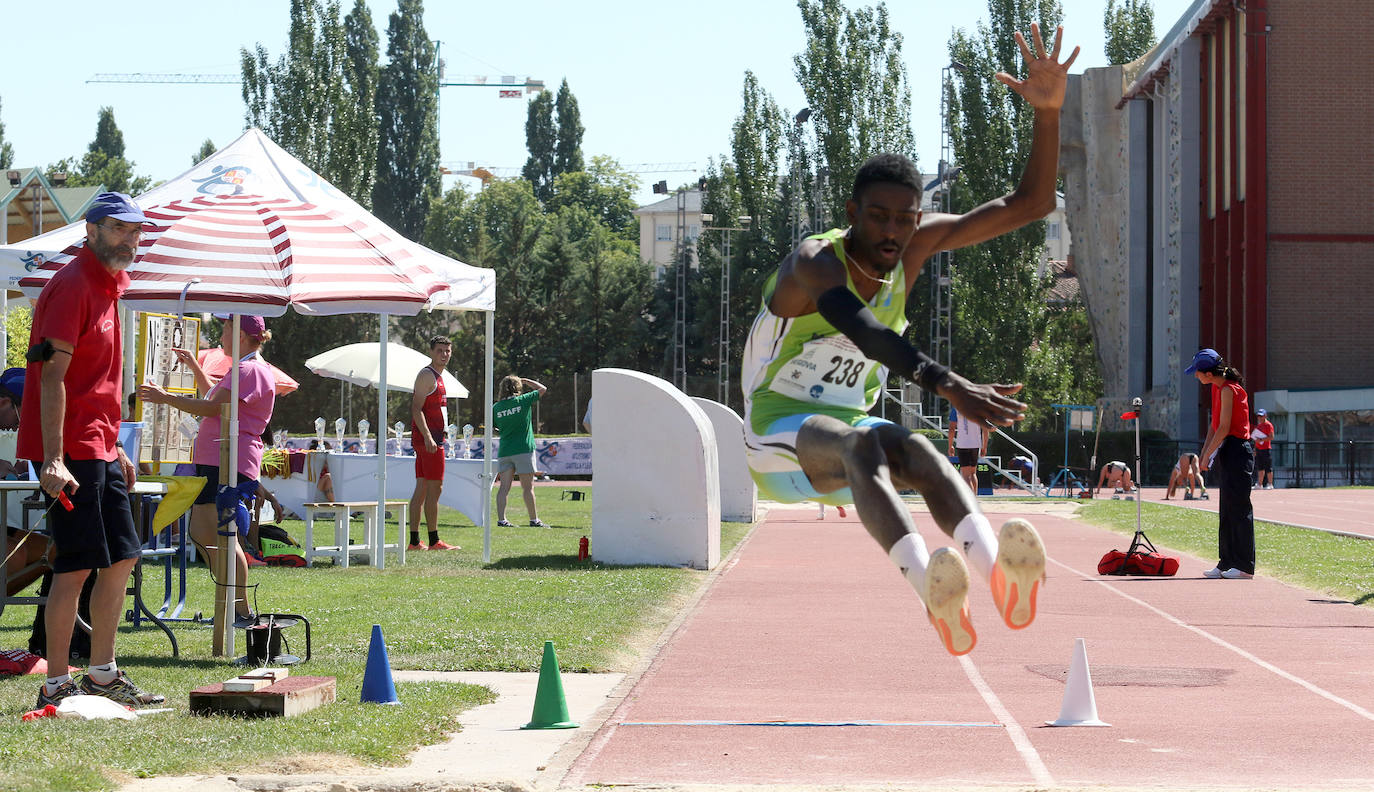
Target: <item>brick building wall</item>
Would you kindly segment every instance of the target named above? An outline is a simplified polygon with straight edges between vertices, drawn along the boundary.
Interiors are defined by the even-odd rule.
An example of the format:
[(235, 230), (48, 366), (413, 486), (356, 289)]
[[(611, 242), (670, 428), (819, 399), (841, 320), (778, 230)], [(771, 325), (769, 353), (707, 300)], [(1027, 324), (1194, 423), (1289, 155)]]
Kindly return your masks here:
[(1368, 45), (1368, 26), (1374, 7), (1368, 0), (1268, 0), (1268, 111), (1267, 115), (1268, 239), (1267, 387), (1275, 389), (1367, 387), (1374, 383), (1374, 219), (1374, 158), (1370, 144), (1371, 115), (1368, 87), (1374, 83), (1374, 49)]

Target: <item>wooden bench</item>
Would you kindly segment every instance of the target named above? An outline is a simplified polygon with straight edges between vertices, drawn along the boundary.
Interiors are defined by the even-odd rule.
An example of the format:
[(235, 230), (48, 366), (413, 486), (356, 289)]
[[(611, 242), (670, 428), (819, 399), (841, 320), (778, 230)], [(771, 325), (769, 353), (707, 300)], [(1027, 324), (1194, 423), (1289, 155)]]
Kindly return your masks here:
[[(384, 551), (395, 549), (401, 565), (405, 563), (409, 502), (405, 500), (388, 500), (384, 502), (387, 513), (398, 513), (397, 543), (391, 545), (385, 542), (385, 523), (381, 526), (375, 525), (377, 501), (308, 502), (303, 504), (305, 531), (304, 551), (307, 567), (318, 557), (332, 558), (339, 566), (348, 567), (351, 554), (366, 555), (373, 566), (382, 566)], [(332, 544), (316, 546), (314, 535), (314, 520), (332, 512), (334, 527)], [(351, 513), (360, 511), (364, 529), (364, 542), (349, 545), (349, 536), (352, 520)]]

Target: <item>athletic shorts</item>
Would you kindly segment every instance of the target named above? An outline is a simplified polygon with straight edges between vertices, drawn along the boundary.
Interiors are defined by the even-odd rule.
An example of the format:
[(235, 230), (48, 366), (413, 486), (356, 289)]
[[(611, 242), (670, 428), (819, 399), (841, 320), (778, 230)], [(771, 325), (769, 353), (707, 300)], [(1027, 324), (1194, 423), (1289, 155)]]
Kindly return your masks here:
[[(196, 464), (195, 476), (206, 477), (206, 482), (194, 503), (214, 505), (220, 484), (219, 477), (219, 466)], [(250, 480), (240, 475), (239, 482), (241, 484)]]
[(517, 475), (531, 474), (535, 473), (535, 456), (533, 451), (526, 453), (499, 457), (497, 461), (497, 474), (503, 472), (507, 469), (511, 469)]
[(977, 465), (980, 454), (980, 449), (976, 448), (956, 448), (959, 465), (962, 467), (972, 467)]
[(1256, 452), (1256, 471), (1272, 472), (1273, 467), (1272, 460), (1272, 449), (1258, 449)]
[[(851, 505), (854, 501), (851, 490), (847, 487), (828, 493), (817, 492), (800, 466), (796, 452), (797, 433), (805, 421), (817, 413), (798, 413), (776, 419), (761, 435), (753, 433), (746, 418), (745, 435), (748, 464), (760, 498), (786, 503), (810, 501), (839, 506)], [(855, 411), (850, 417), (831, 416), (857, 427), (876, 426), (893, 422)]]
[(436, 449), (432, 452), (425, 451), (423, 441), (421, 441), (416, 449), (415, 474), (416, 479), (439, 480), (444, 479), (445, 461), (444, 450), (442, 442), (436, 443)]
[[(66, 466), (78, 484), (77, 492), (68, 494), (74, 508), (69, 512), (60, 505), (49, 510), (47, 520), (55, 547), (52, 569), (56, 573), (107, 568), (114, 563), (141, 556), (141, 546), (133, 521), (123, 469), (118, 461), (82, 460), (65, 459)], [(45, 505), (50, 506), (55, 499), (45, 493)]]

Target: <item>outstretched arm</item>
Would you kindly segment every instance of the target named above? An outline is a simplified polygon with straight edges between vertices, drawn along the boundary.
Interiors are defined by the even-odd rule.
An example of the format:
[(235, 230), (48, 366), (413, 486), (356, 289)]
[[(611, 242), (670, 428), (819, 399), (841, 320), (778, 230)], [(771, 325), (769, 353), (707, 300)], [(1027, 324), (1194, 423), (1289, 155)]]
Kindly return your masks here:
[(907, 267), (917, 270), (930, 255), (937, 251), (957, 249), (984, 242), (1041, 218), (1054, 210), (1059, 142), (1059, 117), (1064, 98), (1068, 70), (1080, 51), (1077, 46), (1063, 64), (1058, 61), (1062, 42), (1062, 26), (1056, 29), (1053, 49), (1047, 55), (1038, 24), (1031, 24), (1034, 53), (1020, 32), (1014, 34), (1027, 67), (1027, 78), (1021, 81), (1003, 71), (995, 75), (996, 79), (1021, 96), (1034, 108), (1033, 136), (1030, 155), (1020, 183), (1013, 192), (985, 203), (962, 215), (942, 214), (925, 215), (903, 257)]

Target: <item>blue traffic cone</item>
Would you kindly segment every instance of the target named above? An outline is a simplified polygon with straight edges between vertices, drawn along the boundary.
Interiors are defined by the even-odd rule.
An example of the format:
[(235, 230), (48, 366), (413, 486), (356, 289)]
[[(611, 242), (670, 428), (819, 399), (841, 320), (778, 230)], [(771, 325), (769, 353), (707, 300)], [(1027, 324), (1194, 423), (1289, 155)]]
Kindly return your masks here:
[(361, 703), (400, 704), (395, 690), (386, 647), (380, 625), (374, 625), (368, 652), (361, 693)]
[(546, 641), (542, 659), (531, 721), (520, 728), (525, 730), (578, 728), (578, 724), (570, 720), (554, 648), (552, 641)]

